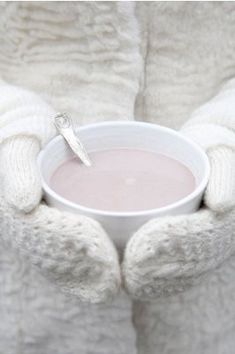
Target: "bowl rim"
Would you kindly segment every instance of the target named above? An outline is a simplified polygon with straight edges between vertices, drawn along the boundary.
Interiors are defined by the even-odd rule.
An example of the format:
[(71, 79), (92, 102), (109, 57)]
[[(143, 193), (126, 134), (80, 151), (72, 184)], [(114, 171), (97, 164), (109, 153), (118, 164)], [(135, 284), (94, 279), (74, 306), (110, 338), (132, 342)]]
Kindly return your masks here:
[(42, 163), (46, 155), (47, 150), (60, 141), (65, 140), (61, 135), (54, 137), (40, 152), (37, 158), (37, 163), (39, 170), (43, 191), (62, 204), (75, 210), (96, 216), (113, 217), (141, 217), (150, 216), (156, 214), (167, 213), (190, 202), (203, 193), (208, 183), (210, 172), (210, 165), (208, 157), (203, 149), (198, 145), (178, 131), (174, 130), (170, 128), (151, 123), (138, 121), (104, 121), (85, 125), (77, 128), (76, 131), (84, 131), (100, 127), (125, 126), (127, 127), (135, 125), (141, 127), (150, 127), (155, 130), (163, 131), (176, 136), (183, 140), (194, 148), (200, 156), (205, 166), (204, 175), (197, 187), (190, 194), (174, 203), (168, 205), (160, 208), (149, 209), (137, 211), (121, 212), (109, 211), (87, 207), (77, 203), (72, 202), (56, 193), (46, 182), (42, 170)]

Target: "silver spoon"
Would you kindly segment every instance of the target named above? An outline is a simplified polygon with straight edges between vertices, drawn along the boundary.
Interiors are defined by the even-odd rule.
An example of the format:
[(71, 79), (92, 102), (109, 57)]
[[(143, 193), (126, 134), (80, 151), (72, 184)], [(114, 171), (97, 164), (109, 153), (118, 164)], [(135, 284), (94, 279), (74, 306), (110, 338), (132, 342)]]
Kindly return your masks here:
[(70, 119), (67, 115), (66, 113), (59, 113), (55, 116), (54, 121), (54, 123), (59, 132), (64, 138), (72, 150), (80, 159), (86, 166), (90, 167), (92, 164), (87, 152), (86, 151), (84, 147), (75, 133), (73, 129), (72, 123)]

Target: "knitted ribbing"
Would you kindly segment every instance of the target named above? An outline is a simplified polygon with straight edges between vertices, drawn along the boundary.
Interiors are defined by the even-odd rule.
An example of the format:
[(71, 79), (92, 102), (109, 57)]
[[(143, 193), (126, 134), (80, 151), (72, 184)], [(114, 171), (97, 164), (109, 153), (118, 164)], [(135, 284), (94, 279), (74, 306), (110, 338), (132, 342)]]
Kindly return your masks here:
[(233, 79), (226, 83), (226, 84), (219, 93), (219, 94), (193, 112), (190, 119), (184, 125), (184, 127), (187, 127), (200, 124), (210, 123), (225, 127), (234, 131), (235, 132), (234, 114), (235, 108), (235, 102), (234, 98), (235, 94), (235, 79)]
[(0, 151), (0, 170), (2, 171), (3, 183), (3, 191), (6, 201), (12, 206), (17, 206), (18, 209), (22, 211), (28, 212), (35, 208), (39, 204), (41, 197), (41, 183), (38, 171), (36, 165), (36, 158), (40, 150), (39, 142), (34, 137), (26, 136), (16, 136), (6, 140), (2, 145)]
[[(182, 133), (188, 137), (193, 140), (199, 145), (206, 151), (213, 147), (226, 146), (231, 148), (235, 151), (235, 133), (230, 129), (226, 127), (215, 124), (209, 123), (203, 124), (197, 124), (184, 126), (181, 130)], [(235, 121), (234, 124), (235, 126)]]
[(47, 104), (47, 103), (34, 93), (21, 88), (6, 84), (2, 84), (0, 87), (0, 143), (6, 139), (15, 135), (34, 136), (37, 138), (42, 146), (46, 144), (56, 133), (53, 123), (53, 117), (55, 113), (54, 109)]
[(221, 147), (213, 148), (207, 152), (210, 160), (211, 168), (209, 181), (204, 198), (206, 204), (210, 209), (221, 213), (225, 212), (235, 206), (235, 154), (234, 150), (228, 147), (224, 146), (219, 146)]

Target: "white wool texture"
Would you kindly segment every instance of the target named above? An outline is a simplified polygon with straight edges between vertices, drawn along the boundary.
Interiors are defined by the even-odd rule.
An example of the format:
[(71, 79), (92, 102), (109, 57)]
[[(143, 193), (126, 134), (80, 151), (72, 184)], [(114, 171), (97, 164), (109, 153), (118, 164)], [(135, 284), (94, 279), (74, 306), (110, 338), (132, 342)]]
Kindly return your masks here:
[[(75, 354), (226, 354), (235, 353), (235, 215), (234, 211), (235, 195), (235, 65), (235, 5), (231, 2), (55, 2), (1, 2), (0, 7), (0, 233), (1, 237), (0, 248), (0, 353), (9, 354)], [(109, 120), (143, 120), (177, 129), (200, 145), (207, 152), (211, 166), (211, 174), (201, 210), (194, 214), (150, 220), (135, 233), (127, 244), (123, 261), (120, 266), (115, 245), (98, 222), (85, 217), (72, 215), (50, 208), (40, 201), (42, 196), (36, 161), (39, 151), (56, 133), (52, 120), (57, 111), (68, 111), (76, 125)]]

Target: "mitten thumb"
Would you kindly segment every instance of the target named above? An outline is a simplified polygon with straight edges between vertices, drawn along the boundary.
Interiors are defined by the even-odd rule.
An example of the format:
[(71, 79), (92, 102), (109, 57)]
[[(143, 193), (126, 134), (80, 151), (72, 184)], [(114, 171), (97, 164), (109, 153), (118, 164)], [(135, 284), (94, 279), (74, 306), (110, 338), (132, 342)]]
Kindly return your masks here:
[(208, 151), (208, 155), (210, 160), (211, 166), (210, 179), (206, 191), (204, 199), (206, 205), (212, 210), (219, 212), (224, 212), (231, 209), (235, 206), (235, 152), (232, 148), (225, 146), (222, 146), (215, 148)]
[(216, 212), (224, 212), (233, 208), (235, 204), (235, 180), (234, 176), (235, 172), (235, 134), (230, 130), (225, 127), (209, 123), (209, 124), (188, 125), (181, 130), (185, 135), (193, 140), (198, 144), (206, 151), (210, 161), (211, 170), (209, 182), (205, 193), (204, 200), (205, 204), (212, 210)]
[(40, 179), (36, 164), (36, 158), (40, 150), (40, 146), (39, 142), (35, 137), (27, 136), (15, 136), (4, 141), (0, 147), (0, 168), (2, 177), (3, 189), (3, 194), (8, 204), (21, 211), (29, 212), (35, 208), (39, 203), (41, 199), (41, 186)]
[(3, 182), (3, 194), (7, 202), (12, 206), (22, 211), (29, 212), (39, 203), (41, 196), (41, 190), (38, 172), (36, 166), (36, 157), (42, 147), (55, 135), (56, 131), (51, 118), (55, 113), (54, 109), (49, 105), (38, 95), (30, 91), (14, 86), (6, 84), (0, 85), (0, 171)]

